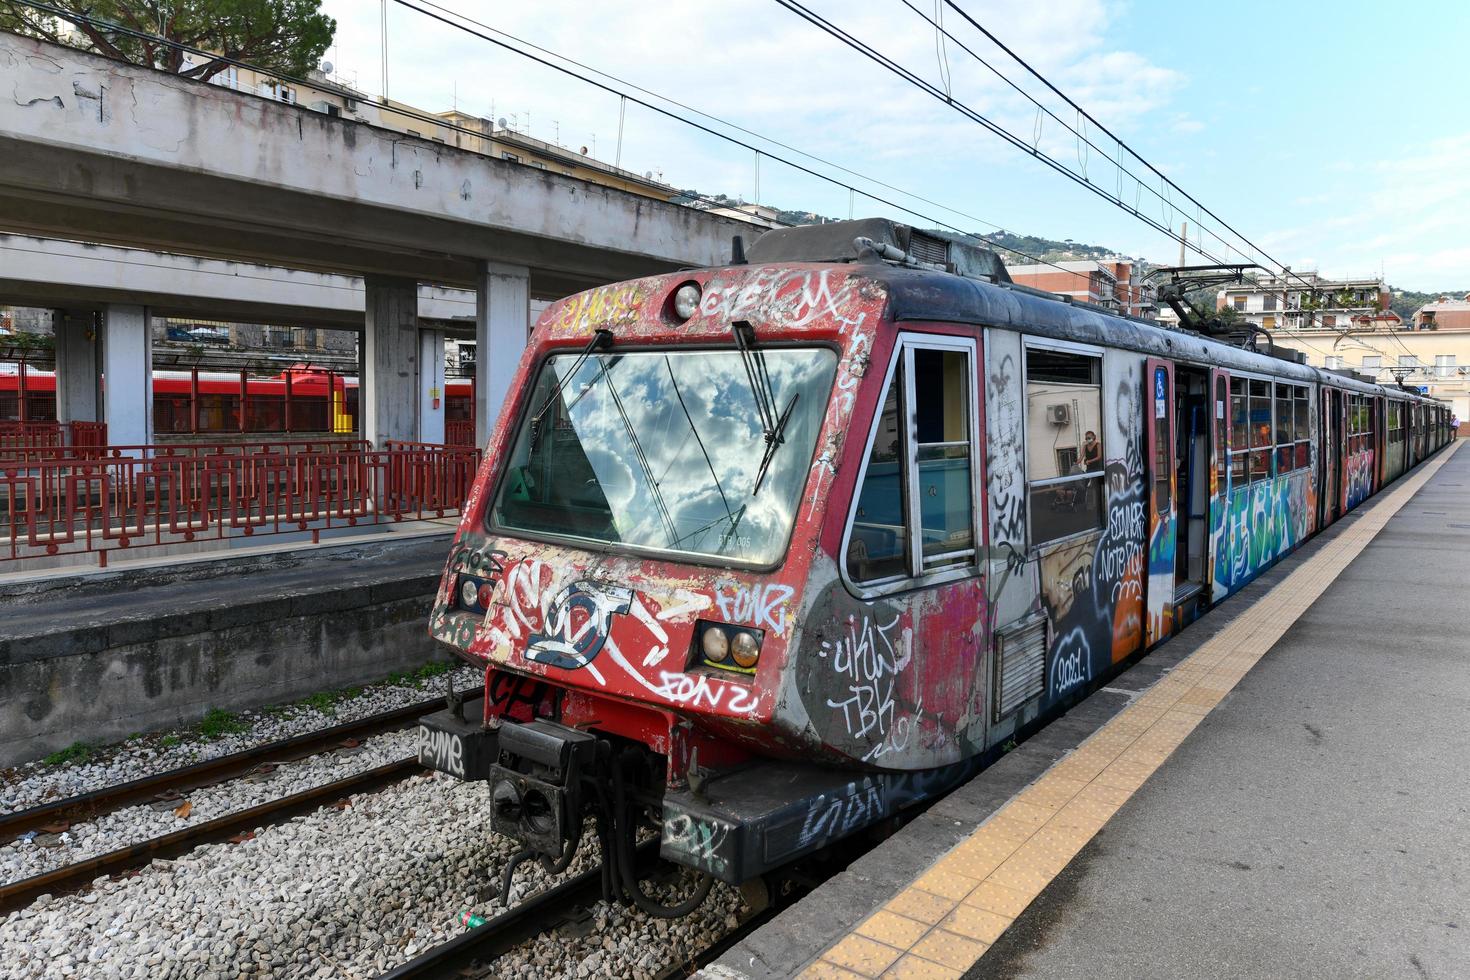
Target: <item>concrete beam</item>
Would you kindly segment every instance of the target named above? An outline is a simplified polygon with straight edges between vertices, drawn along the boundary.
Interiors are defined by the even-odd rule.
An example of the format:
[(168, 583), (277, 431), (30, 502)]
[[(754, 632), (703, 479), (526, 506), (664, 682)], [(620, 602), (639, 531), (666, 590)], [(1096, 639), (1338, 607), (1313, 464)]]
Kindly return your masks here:
[(141, 445), (152, 443), (152, 404), (151, 329), (147, 307), (117, 304), (108, 306), (103, 315), (103, 390), (104, 418), (108, 426), (108, 442), (113, 445)]
[[(149, 306), (151, 315), (360, 330), (364, 321), (365, 291), (362, 277), (289, 269), (284, 267), (0, 233), (0, 304), (74, 310), (100, 310), (111, 303)], [(474, 291), (420, 283), (418, 290), (419, 318), (473, 330), (477, 310)], [(559, 283), (577, 290), (594, 284)]]
[(366, 279), (367, 304), (363, 351), (363, 372), (360, 391), (362, 436), (381, 449), (387, 441), (414, 441), (418, 439), (419, 333), (416, 309), (417, 287), (412, 280), (371, 276)]
[(245, 258), (311, 269), (394, 274), (454, 285), (474, 285), (478, 262), (492, 261), (603, 281), (725, 261), (733, 234), (753, 240), (759, 230), (749, 224), (421, 139), (12, 34), (0, 33), (0, 67), (10, 97), (0, 100), (0, 132), (6, 133), (6, 152), (0, 155), (0, 224), (13, 230), (229, 258)]
[(496, 422), (510, 387), (529, 332), (528, 269), (496, 263), (485, 263), (481, 269), (477, 291), (476, 354), (476, 373), (478, 381), (475, 390), (476, 441), (481, 448), (488, 443), (489, 434)]

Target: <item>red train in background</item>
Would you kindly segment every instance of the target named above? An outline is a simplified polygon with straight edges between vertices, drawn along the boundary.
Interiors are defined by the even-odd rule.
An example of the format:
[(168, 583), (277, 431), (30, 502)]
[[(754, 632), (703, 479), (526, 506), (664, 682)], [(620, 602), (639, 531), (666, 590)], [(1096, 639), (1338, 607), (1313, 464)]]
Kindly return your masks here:
[[(188, 435), (283, 433), (324, 433), (346, 435), (357, 431), (359, 382), (355, 376), (339, 374), (317, 366), (295, 365), (272, 377), (213, 371), (153, 371), (154, 433), (160, 438)], [(51, 421), (56, 419), (56, 373), (12, 362), (0, 364), (0, 421)], [(473, 442), (473, 380), (449, 379), (445, 386), (447, 442), (468, 444)]]

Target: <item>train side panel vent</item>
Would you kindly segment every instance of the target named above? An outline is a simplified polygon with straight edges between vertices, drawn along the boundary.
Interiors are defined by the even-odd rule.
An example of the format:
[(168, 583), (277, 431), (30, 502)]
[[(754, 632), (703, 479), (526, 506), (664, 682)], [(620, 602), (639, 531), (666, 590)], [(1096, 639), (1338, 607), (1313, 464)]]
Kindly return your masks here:
[(1021, 622), (997, 634), (997, 657), (994, 720), (998, 722), (1044, 691), (1045, 683), (1046, 622), (1043, 616)]

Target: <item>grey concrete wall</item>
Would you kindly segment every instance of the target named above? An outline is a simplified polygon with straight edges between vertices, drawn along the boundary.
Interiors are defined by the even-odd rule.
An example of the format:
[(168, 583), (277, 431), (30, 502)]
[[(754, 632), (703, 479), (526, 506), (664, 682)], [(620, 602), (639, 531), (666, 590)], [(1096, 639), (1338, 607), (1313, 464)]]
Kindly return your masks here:
[(449, 541), (447, 534), (402, 545), (361, 546), (116, 573), (65, 575), (0, 588), (0, 728), (0, 766), (18, 764), (79, 741), (108, 742), (136, 732), (197, 723), (210, 708), (236, 710), (293, 700), (313, 693), (381, 679), (390, 673), (447, 656), (427, 635), (427, 618)]

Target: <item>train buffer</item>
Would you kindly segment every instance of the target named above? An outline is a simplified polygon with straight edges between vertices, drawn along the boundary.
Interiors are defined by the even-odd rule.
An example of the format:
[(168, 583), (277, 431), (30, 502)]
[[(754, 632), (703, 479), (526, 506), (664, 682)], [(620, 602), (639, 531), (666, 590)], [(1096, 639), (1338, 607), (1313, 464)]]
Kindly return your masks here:
[(785, 977), (1470, 977), (1470, 865), (1466, 801), (1470, 799), (1470, 673), (1464, 584), (1470, 577), (1470, 455), (1451, 448), (1383, 492), (1003, 758), (723, 955), (703, 975), (728, 980)]

